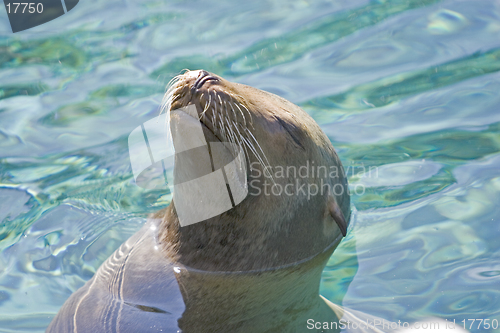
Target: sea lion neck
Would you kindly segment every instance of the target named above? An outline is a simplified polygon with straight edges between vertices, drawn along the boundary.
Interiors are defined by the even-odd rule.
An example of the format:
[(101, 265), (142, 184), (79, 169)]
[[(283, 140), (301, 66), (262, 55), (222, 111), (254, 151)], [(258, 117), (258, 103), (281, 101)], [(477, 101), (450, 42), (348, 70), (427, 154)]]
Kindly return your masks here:
[[(255, 211), (251, 208), (261, 206), (263, 201), (270, 201), (280, 199), (261, 197), (248, 197), (237, 209), (231, 210), (221, 215), (193, 225), (181, 227), (176, 215), (175, 202), (165, 209), (153, 215), (152, 218), (160, 220), (158, 235), (159, 244), (171, 258), (181, 264), (198, 270), (215, 272), (262, 271), (295, 264), (299, 262), (306, 261), (335, 246), (341, 241), (341, 235), (339, 231), (329, 243), (314, 242), (315, 237), (312, 233), (317, 232), (317, 239), (323, 236), (323, 228), (316, 226), (322, 224), (323, 212), (321, 208), (324, 204), (318, 200), (304, 203), (304, 208), (291, 200), (289, 209), (285, 208), (283, 214), (276, 215), (276, 212), (270, 209)], [(283, 226), (279, 233), (273, 230), (277, 226)], [(293, 219), (301, 223), (289, 221)], [(292, 209), (296, 211), (291, 213)]]
[(301, 263), (281, 268), (249, 272), (214, 272), (198, 270), (181, 265), (175, 267), (176, 276), (186, 308), (178, 323), (183, 332), (296, 332), (297, 327), (305, 327), (308, 319), (313, 318), (330, 322), (339, 321), (337, 317), (325, 304), (318, 295), (321, 273), (336, 245), (317, 256)]

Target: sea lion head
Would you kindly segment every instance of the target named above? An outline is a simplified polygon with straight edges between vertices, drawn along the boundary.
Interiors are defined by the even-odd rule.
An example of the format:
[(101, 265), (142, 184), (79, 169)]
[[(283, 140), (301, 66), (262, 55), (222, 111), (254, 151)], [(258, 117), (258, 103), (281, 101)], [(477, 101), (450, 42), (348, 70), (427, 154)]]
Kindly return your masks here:
[[(164, 107), (168, 110), (177, 110), (193, 104), (196, 108), (196, 115), (190, 115), (200, 121), (207, 142), (229, 142), (243, 152), (245, 157), (246, 183), (248, 194), (245, 199), (228, 211), (200, 222), (181, 227), (175, 207), (175, 195), (170, 207), (155, 216), (162, 219), (158, 240), (176, 256), (178, 263), (197, 269), (212, 271), (237, 271), (264, 270), (293, 264), (315, 256), (326, 251), (333, 251), (346, 231), (350, 215), (350, 201), (346, 178), (340, 161), (330, 141), (313, 119), (299, 107), (278, 96), (249, 86), (230, 82), (205, 70), (188, 71), (175, 78), (167, 92)], [(177, 133), (181, 140), (189, 138), (190, 133)], [(176, 116), (171, 112), (171, 121), (176, 122)]]

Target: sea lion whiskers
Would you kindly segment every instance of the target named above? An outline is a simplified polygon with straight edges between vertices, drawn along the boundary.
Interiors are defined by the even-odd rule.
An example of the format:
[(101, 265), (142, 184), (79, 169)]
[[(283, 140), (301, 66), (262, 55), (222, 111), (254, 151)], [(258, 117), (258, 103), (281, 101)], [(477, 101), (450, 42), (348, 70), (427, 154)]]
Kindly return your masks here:
[[(180, 97), (176, 93), (179, 88), (180, 79), (183, 75), (177, 75), (169, 81), (168, 85), (160, 106), (160, 116), (166, 109), (166, 115), (167, 119), (170, 119), (171, 105)], [(170, 134), (167, 139), (167, 144), (173, 144), (173, 142), (168, 142), (173, 139)], [(168, 122), (164, 123), (167, 127)]]
[(241, 138), (241, 134), (238, 135), (240, 136), (236, 136), (236, 134), (233, 128), (234, 127), (230, 125), (231, 130), (233, 135), (233, 139), (234, 143), (238, 145), (239, 149), (239, 152), (243, 152), (244, 156), (244, 158), (243, 159), (239, 159), (240, 169), (242, 166), (243, 163), (244, 165), (244, 161), (248, 160), (248, 158), (249, 154), (248, 149), (244, 143), (243, 139)]
[[(216, 126), (216, 120), (217, 120), (216, 116), (216, 112), (214, 112), (215, 108), (215, 99), (216, 93), (214, 90), (214, 107), (212, 109), (212, 124), (215, 128)], [(211, 93), (210, 95), (209, 108), (211, 107), (212, 97)]]
[(244, 98), (241, 97), (241, 96), (233, 94), (233, 93), (228, 91), (221, 88), (218, 88), (227, 96), (231, 98), (225, 102), (230, 105), (233, 112), (234, 118), (237, 119), (236, 113), (233, 108), (233, 106), (237, 108), (238, 108), (239, 111), (242, 117), (245, 128), (247, 125), (247, 120), (243, 112), (240, 107), (240, 105), (245, 108), (248, 114), (249, 118), (249, 122), (253, 128), (253, 119), (251, 114), (249, 110), (243, 105), (238, 101)]
[(169, 81), (168, 85), (167, 83), (166, 91), (162, 99), (162, 101), (160, 105), (160, 114), (162, 114), (165, 110), (170, 111), (171, 104), (176, 100), (174, 97), (177, 95), (177, 99), (178, 98), (178, 94), (174, 94), (178, 89), (179, 88), (178, 84), (183, 75), (177, 75)]
[[(205, 104), (202, 114), (206, 114), (206, 113), (211, 107), (212, 115), (212, 125), (214, 129), (219, 129), (223, 137), (227, 139), (231, 142), (230, 138), (231, 136), (231, 129), (227, 127), (228, 113), (227, 101), (223, 101), (221, 97), (216, 90), (212, 90), (214, 94), (214, 104), (212, 107), (211, 102), (212, 98), (211, 97), (210, 89), (207, 89), (210, 98), (209, 102)], [(200, 97), (200, 105), (203, 105), (203, 102)], [(217, 104), (217, 98), (220, 101)]]
[(257, 145), (260, 149), (264, 158), (263, 158), (255, 148), (254, 144), (239, 131), (237, 124), (233, 121), (232, 122), (233, 124), (235, 129), (245, 145), (252, 151), (254, 155), (258, 160), (264, 171), (264, 174), (273, 181), (274, 185), (275, 183), (273, 176), (270, 173), (268, 169), (270, 169), (270, 164), (265, 154), (260, 146), (260, 145), (251, 133), (246, 127), (244, 128), (245, 132), (249, 133), (254, 140)]
[[(226, 118), (227, 124), (228, 124), (229, 134), (229, 142), (234, 144), (238, 146), (239, 147), (239, 151), (243, 151), (244, 156), (248, 156), (248, 153), (245, 146), (242, 144), (242, 140), (237, 136), (233, 128), (233, 127), (229, 121), (230, 120)], [(244, 159), (240, 159), (239, 162), (241, 164), (243, 163)], [(238, 154), (237, 151), (236, 153), (235, 151), (235, 158)]]
[[(242, 126), (246, 133), (250, 134), (250, 138), (247, 138), (240, 132), (238, 124), (240, 124), (229, 118), (227, 108), (221, 108), (220, 112), (214, 107), (212, 110), (214, 117), (217, 112), (219, 119), (219, 124), (213, 122), (214, 127), (219, 129), (224, 137), (230, 142), (237, 144), (244, 153), (247, 158), (250, 156), (249, 151), (250, 150), (263, 168), (265, 175), (273, 180), (274, 184), (274, 179), (268, 170), (270, 166), (269, 160), (258, 142), (250, 131), (247, 126)], [(252, 141), (257, 145), (261, 153), (256, 149), (254, 144)], [(236, 120), (236, 113), (233, 108), (233, 114)], [(224, 109), (226, 111), (225, 114), (221, 111)], [(216, 96), (220, 99), (220, 94)], [(238, 106), (238, 103), (233, 104)], [(246, 124), (245, 120), (244, 124)]]
[(226, 125), (225, 127), (224, 125), (224, 130), (227, 130), (227, 132), (223, 133), (224, 137), (229, 141), (227, 142), (240, 146), (238, 147), (242, 148), (241, 144), (237, 137), (235, 132), (231, 125), (229, 118), (225, 115), (220, 115), (222, 120), (222, 123)]
[[(202, 118), (206, 118), (206, 113), (209, 108), (209, 103), (206, 103), (206, 104), (201, 114), (200, 115), (199, 120), (201, 121)], [(200, 100), (200, 105), (202, 105), (202, 104), (204, 93), (202, 93), (199, 100)], [(207, 96), (208, 94), (211, 102), (211, 96), (209, 92), (209, 90), (207, 90)]]
[[(237, 107), (241, 114), (244, 121), (244, 126), (246, 127), (247, 125), (246, 118), (243, 113), (241, 109), (239, 108), (238, 104), (233, 104), (231, 104), (231, 107), (233, 107), (233, 105), (236, 107)], [(250, 123), (253, 128), (253, 121), (250, 122)], [(250, 120), (252, 120), (251, 116), (250, 115)]]
[(220, 119), (221, 128), (222, 136), (227, 139), (226, 127), (224, 122), (223, 120), (226, 116), (227, 118), (227, 111), (220, 96), (220, 94), (217, 94), (217, 96), (219, 100), (220, 109), (219, 113)]
[(222, 117), (224, 116), (219, 117), (221, 118), (220, 124), (221, 122), (220, 130), (222, 134), (223, 137), (227, 139), (228, 139), (228, 134), (226, 132), (226, 125), (225, 127)]
[[(252, 115), (251, 113), (245, 105), (241, 104), (241, 105), (247, 112), (251, 121), (250, 122), (250, 123), (252, 127), (253, 128), (254, 128), (253, 124), (253, 120)], [(237, 104), (235, 105), (239, 107), (239, 104)]]
[(217, 95), (218, 98), (221, 106), (222, 108), (222, 103), (223, 103), (221, 98), (220, 95)]
[(264, 174), (272, 179), (272, 175), (270, 175), (267, 167), (265, 166), (270, 166), (265, 164), (261, 157), (255, 149), (255, 148), (251, 142), (249, 142), (249, 140), (240, 134), (240, 137), (245, 145), (247, 147), (251, 150), (254, 155), (258, 160), (259, 164), (263, 167), (264, 171)]
[[(199, 117), (199, 121), (200, 120), (205, 116), (205, 113), (207, 109), (206, 106), (203, 111), (201, 113)], [(200, 96), (199, 101), (200, 99), (200, 106), (202, 101), (204, 94), (203, 92)]]
[[(207, 89), (208, 101), (205, 105), (203, 113), (205, 114), (207, 110), (209, 110), (212, 99), (212, 96), (210, 92), (210, 89)], [(213, 124), (215, 120), (215, 116), (213, 113), (212, 115), (212, 124)], [(201, 103), (201, 100), (200, 101)]]
[[(225, 107), (225, 111), (227, 115), (229, 113), (229, 109), (231, 110), (234, 118), (236, 121), (237, 117), (236, 112), (234, 110), (231, 105), (231, 102), (230, 104), (226, 99), (224, 102)], [(246, 121), (243, 116), (243, 120), (246, 125)], [(229, 107), (228, 106), (229, 103)]]
[[(215, 89), (206, 91), (214, 93), (214, 105), (208, 107), (212, 107), (212, 125), (220, 130), (222, 135), (231, 142), (231, 131), (234, 138), (232, 141), (236, 144), (243, 150), (245, 156), (250, 157), (248, 149), (250, 150), (263, 168), (265, 175), (274, 181), (273, 177), (268, 171), (270, 163), (264, 151), (259, 143), (246, 125), (247, 121), (245, 115), (240, 107), (240, 106), (246, 110), (249, 115), (250, 123), (253, 129), (253, 120), (250, 112), (243, 103), (239, 102), (235, 96), (227, 91), (219, 88), (220, 92)], [(238, 128), (240, 124), (238, 120), (237, 114), (233, 106), (237, 107), (242, 117), (244, 132), (242, 133)], [(230, 107), (234, 120), (230, 119), (228, 104)], [(249, 134), (248, 139), (243, 133), (247, 133)], [(224, 101), (221, 97), (221, 94), (225, 95)], [(226, 101), (228, 97), (231, 101)], [(216, 106), (220, 105), (220, 109)], [(218, 98), (219, 103), (216, 102)]]
[(217, 96), (220, 102), (220, 112), (215, 106), (217, 106), (217, 102), (215, 101), (214, 105), (215, 103), (214, 109), (212, 110), (214, 114), (218, 114), (219, 116), (219, 127), (215, 124), (213, 124), (215, 128), (219, 128), (223, 137), (227, 139), (228, 137), (227, 133), (226, 132), (226, 127), (224, 121), (223, 121), (225, 117), (223, 113), (224, 108), (220, 97), (214, 89), (215, 96), (216, 95)]
[[(228, 115), (231, 113), (234, 119), (236, 120), (237, 118), (236, 112), (234, 110), (232, 106), (232, 100), (226, 91), (220, 91), (225, 94), (226, 94), (227, 98), (224, 99), (224, 103), (225, 109), (226, 114)], [(246, 119), (243, 118), (243, 122), (246, 123)]]
[[(226, 129), (226, 127), (223, 120), (224, 117), (227, 117), (227, 109), (226, 109), (219, 92), (218, 92), (215, 90), (217, 98), (218, 98), (220, 107), (219, 111), (220, 123), (221, 132), (224, 138), (227, 138)], [(217, 109), (215, 109), (214, 112), (217, 112)]]
[[(259, 147), (259, 149), (262, 153), (267, 163), (268, 164), (262, 165), (265, 166), (270, 166), (270, 164), (265, 153), (264, 152), (258, 141), (254, 136), (251, 131), (247, 128), (244, 128), (245, 132), (247, 132), (253, 140), (258, 147)], [(274, 182), (272, 175), (269, 175), (267, 169), (266, 170), (267, 176), (271, 176), (270, 177), (273, 181)]]
[[(229, 123), (229, 119), (228, 114), (229, 116), (228, 104), (226, 100), (225, 103), (226, 122), (229, 128), (233, 131), (234, 131), (230, 125), (232, 125)], [(236, 118), (237, 120), (236, 115), (236, 114), (232, 107), (231, 108), (232, 112), (235, 120)]]

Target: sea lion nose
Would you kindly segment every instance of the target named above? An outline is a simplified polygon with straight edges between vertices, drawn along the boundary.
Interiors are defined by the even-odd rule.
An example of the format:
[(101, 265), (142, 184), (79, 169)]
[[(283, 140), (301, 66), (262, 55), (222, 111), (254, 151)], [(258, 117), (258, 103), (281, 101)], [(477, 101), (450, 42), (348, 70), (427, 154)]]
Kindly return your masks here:
[(193, 84), (192, 88), (197, 90), (201, 88), (205, 82), (210, 81), (218, 81), (218, 78), (214, 76), (210, 73), (204, 70), (199, 70), (199, 73), (197, 78), (194, 84)]
[(205, 70), (199, 70), (199, 77), (202, 78), (209, 75), (211, 74)]

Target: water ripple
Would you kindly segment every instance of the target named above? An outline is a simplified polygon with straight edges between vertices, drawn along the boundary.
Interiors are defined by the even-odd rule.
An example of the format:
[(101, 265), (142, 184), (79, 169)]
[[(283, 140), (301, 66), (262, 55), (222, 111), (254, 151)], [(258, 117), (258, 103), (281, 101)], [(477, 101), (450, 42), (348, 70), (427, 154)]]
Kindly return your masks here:
[(492, 1), (409, 0), (284, 2), (280, 1), (255, 1), (232, 5), (220, 0), (207, 5), (198, 2), (167, 2), (143, 0), (131, 2), (81, 1), (75, 9), (50, 23), (20, 34), (10, 34), (6, 15), (0, 16), (0, 327), (7, 331), (41, 331), (71, 293), (85, 283), (108, 256), (141, 225), (147, 214), (169, 205), (172, 193), (140, 189), (133, 181), (126, 139), (131, 130), (157, 115), (165, 84), (183, 68), (211, 70), (230, 79), (276, 93), (303, 106), (317, 121), (335, 145), (350, 180), (354, 213), (348, 233), (323, 272), (321, 292), (334, 302), (393, 321), (412, 321), (431, 316), (447, 319), (498, 318), (500, 308), (498, 291), (500, 242), (498, 225), (500, 190), (500, 118), (499, 3)]

